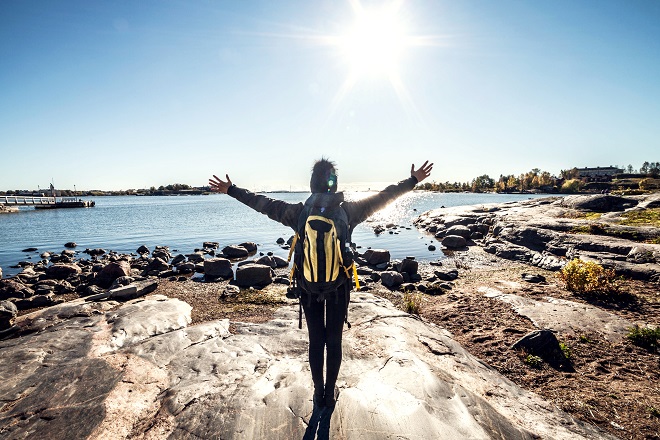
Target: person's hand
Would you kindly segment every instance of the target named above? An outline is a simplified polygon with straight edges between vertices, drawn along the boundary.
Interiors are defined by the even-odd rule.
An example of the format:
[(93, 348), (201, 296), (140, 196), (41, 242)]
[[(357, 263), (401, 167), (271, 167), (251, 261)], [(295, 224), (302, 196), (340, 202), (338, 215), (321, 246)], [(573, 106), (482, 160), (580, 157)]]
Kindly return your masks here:
[(209, 183), (211, 188), (211, 191), (216, 192), (220, 192), (227, 195), (228, 188), (232, 186), (232, 182), (227, 173), (226, 175), (227, 181), (223, 181), (215, 175), (213, 175), (213, 178), (209, 179)]
[(414, 164), (412, 164), (411, 169), (411, 176), (414, 176), (417, 180), (419, 184), (421, 182), (429, 176), (431, 172), (433, 167), (433, 163), (429, 164), (427, 159), (421, 167), (416, 170)]

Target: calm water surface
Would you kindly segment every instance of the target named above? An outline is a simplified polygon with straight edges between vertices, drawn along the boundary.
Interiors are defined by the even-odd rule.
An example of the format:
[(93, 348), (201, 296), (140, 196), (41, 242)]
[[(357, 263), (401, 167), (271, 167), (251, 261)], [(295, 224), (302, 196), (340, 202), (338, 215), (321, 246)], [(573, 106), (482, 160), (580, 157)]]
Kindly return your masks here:
[[(207, 241), (219, 242), (221, 247), (246, 241), (256, 242), (261, 252), (272, 252), (283, 257), (287, 257), (288, 251), (281, 249), (275, 242), (280, 237), (287, 239), (292, 235), (292, 230), (254, 211), (226, 195), (207, 195), (202, 196), (147, 197), (141, 196), (95, 197), (96, 206), (92, 208), (39, 210), (29, 207), (21, 208), (19, 212), (0, 215), (0, 265), (5, 276), (17, 274), (21, 269), (10, 268), (20, 261), (38, 261), (43, 251), (62, 252), (64, 243), (71, 241), (78, 243), (77, 252), (89, 248), (100, 248), (125, 253), (133, 252), (143, 244), (152, 250), (157, 245), (165, 245), (180, 253), (190, 253)], [(527, 199), (538, 195), (411, 192), (405, 195), (356, 228), (352, 240), (364, 249), (368, 247), (389, 249), (393, 259), (413, 255), (419, 260), (435, 260), (445, 257), (441, 250), (429, 251), (428, 246), (436, 240), (417, 231), (411, 223), (421, 212), (441, 207), (501, 202)], [(305, 201), (309, 193), (274, 193), (267, 196), (294, 203)], [(377, 223), (392, 223), (402, 226), (393, 234), (386, 233), (376, 236), (371, 228)], [(346, 193), (347, 199), (362, 198), (370, 193)], [(30, 247), (38, 248), (36, 252), (21, 252)]]

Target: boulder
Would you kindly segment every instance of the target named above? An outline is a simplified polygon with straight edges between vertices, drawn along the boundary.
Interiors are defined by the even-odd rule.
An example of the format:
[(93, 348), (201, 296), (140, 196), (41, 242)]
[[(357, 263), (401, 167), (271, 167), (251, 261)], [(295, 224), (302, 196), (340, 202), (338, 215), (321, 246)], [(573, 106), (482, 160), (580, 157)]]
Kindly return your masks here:
[(46, 275), (51, 278), (63, 280), (72, 276), (76, 276), (82, 273), (82, 269), (76, 264), (66, 263), (58, 263), (48, 267), (46, 270)]
[(95, 284), (105, 288), (110, 287), (117, 278), (123, 277), (127, 277), (131, 275), (131, 268), (129, 262), (124, 260), (120, 260), (115, 262), (111, 262), (104, 266), (95, 278)]
[(407, 258), (403, 260), (397, 266), (397, 270), (400, 272), (404, 272), (410, 274), (408, 275), (412, 275), (417, 274), (419, 265), (418, 262), (413, 259)]
[(630, 198), (601, 194), (594, 195), (576, 195), (564, 197), (561, 201), (561, 206), (567, 207), (578, 210), (606, 213), (604, 212), (622, 211), (637, 205), (638, 201)]
[(403, 275), (401, 273), (394, 271), (384, 271), (380, 273), (380, 281), (385, 287), (392, 288), (396, 287), (402, 284), (404, 281)]
[(64, 247), (69, 248), (73, 248), (77, 247), (77, 243), (73, 242), (68, 242), (64, 244)]
[(390, 262), (390, 253), (388, 250), (380, 249), (369, 249), (363, 254), (363, 258), (366, 260), (367, 264), (373, 265), (375, 266), (381, 264)]
[(11, 327), (14, 319), (18, 313), (18, 309), (14, 303), (10, 301), (0, 301), (0, 331), (5, 330)]
[(248, 252), (249, 253), (253, 253), (257, 251), (257, 244), (253, 242), (242, 242), (244, 243), (240, 243), (238, 246), (245, 248)]
[(230, 245), (223, 248), (222, 252), (226, 257), (231, 258), (242, 258), (246, 257), (250, 254), (247, 249), (241, 246), (235, 245)]
[(225, 286), (225, 287), (220, 295), (221, 298), (232, 297), (237, 295), (240, 293), (240, 289), (238, 286), (229, 284)]
[(464, 238), (467, 239), (470, 237), (472, 231), (466, 226), (464, 225), (454, 225), (446, 230), (445, 235), (448, 236), (456, 235)]
[(181, 274), (187, 274), (194, 273), (196, 269), (196, 265), (194, 263), (190, 262), (184, 262), (176, 266), (176, 271)]
[(158, 257), (154, 257), (149, 263), (146, 267), (143, 273), (145, 275), (151, 272), (163, 272), (169, 270), (170, 268), (167, 262), (162, 259)]
[(204, 257), (203, 254), (199, 253), (193, 253), (187, 255), (188, 261), (189, 261), (193, 263), (201, 263), (204, 261)]
[(135, 251), (140, 255), (146, 255), (150, 254), (150, 251), (148, 247), (144, 245), (142, 245)]
[(208, 249), (218, 249), (219, 245), (219, 243), (217, 242), (208, 242), (208, 241), (203, 243), (203, 248)]
[(262, 287), (272, 283), (273, 279), (273, 272), (270, 266), (253, 263), (243, 265), (237, 268), (236, 273), (236, 285), (243, 287)]
[(227, 259), (223, 258), (211, 258), (204, 261), (204, 275), (213, 278), (221, 277), (219, 278), (233, 278), (234, 275), (231, 262)]
[(135, 282), (135, 278), (131, 276), (122, 276), (115, 279), (109, 289), (113, 289), (119, 287), (128, 285), (134, 282)]
[(158, 281), (155, 279), (147, 279), (149, 280), (138, 281), (125, 286), (121, 286), (108, 291), (85, 297), (85, 301), (95, 301), (107, 299), (121, 301), (126, 301), (144, 296), (156, 290), (158, 286)]
[(435, 281), (429, 284), (424, 284), (424, 288), (419, 290), (424, 292), (430, 295), (441, 295), (452, 289), (453, 285), (448, 282)]
[(2, 269), (0, 266), (0, 279), (2, 279), (3, 275)]
[(530, 332), (521, 338), (512, 345), (510, 349), (517, 350), (521, 350), (527, 353), (538, 356), (552, 365), (559, 364), (563, 364), (567, 362), (566, 358), (560, 347), (559, 343), (555, 335), (551, 330), (544, 329)]
[(157, 246), (151, 254), (153, 258), (159, 258), (167, 263), (172, 257), (168, 247), (164, 246)]
[(171, 264), (171, 265), (175, 266), (186, 261), (186, 257), (182, 254), (178, 254), (172, 259)]
[(457, 235), (447, 235), (442, 239), (441, 244), (447, 248), (452, 249), (457, 249), (466, 247), (467, 243), (466, 239), (464, 237)]
[(450, 269), (452, 270), (447, 270), (443, 271), (439, 270), (434, 271), (435, 276), (441, 280), (446, 281), (452, 281), (458, 278), (459, 274), (458, 275), (458, 270), (454, 269)]
[(521, 276), (522, 280), (531, 283), (542, 283), (546, 282), (546, 278), (543, 276), (539, 274), (533, 274), (523, 273)]
[(274, 263), (275, 261), (276, 268), (280, 268), (287, 267), (289, 264), (289, 262), (285, 259), (281, 257), (277, 256), (272, 256)]
[(255, 260), (254, 263), (259, 264), (270, 266), (272, 268), (276, 268), (277, 266), (276, 262), (274, 260), (271, 256), (266, 255), (261, 257), (260, 257)]
[(86, 248), (83, 252), (93, 257), (97, 257), (105, 254), (106, 252), (105, 250), (100, 248), (92, 249)]

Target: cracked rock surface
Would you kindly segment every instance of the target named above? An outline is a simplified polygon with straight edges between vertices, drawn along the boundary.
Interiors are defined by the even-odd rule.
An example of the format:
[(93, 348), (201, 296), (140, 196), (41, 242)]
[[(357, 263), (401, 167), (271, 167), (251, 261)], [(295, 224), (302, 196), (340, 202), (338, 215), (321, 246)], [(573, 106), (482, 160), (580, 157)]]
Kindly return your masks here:
[[(0, 342), (0, 438), (99, 439), (302, 439), (312, 412), (312, 385), (307, 361), (307, 334), (297, 328), (297, 304), (280, 308), (273, 320), (262, 324), (232, 322), (232, 333), (227, 319), (190, 326), (190, 305), (179, 300), (156, 295), (123, 303), (76, 301), (59, 305), (17, 318), (18, 333)], [(526, 392), (465, 351), (446, 330), (396, 309), (390, 302), (367, 293), (357, 293), (352, 296), (349, 315), (353, 327), (344, 331), (344, 358), (338, 384), (340, 393), (330, 426), (331, 439), (597, 439), (611, 437), (590, 425), (580, 423), (534, 394)]]

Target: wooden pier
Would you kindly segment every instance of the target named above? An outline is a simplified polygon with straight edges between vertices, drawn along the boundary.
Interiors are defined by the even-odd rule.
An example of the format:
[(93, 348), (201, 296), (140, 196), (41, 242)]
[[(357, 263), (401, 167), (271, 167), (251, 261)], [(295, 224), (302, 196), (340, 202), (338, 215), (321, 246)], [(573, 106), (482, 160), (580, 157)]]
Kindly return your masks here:
[(11, 206), (33, 206), (37, 209), (73, 208), (82, 208), (95, 206), (95, 201), (87, 201), (73, 197), (44, 197), (22, 196), (0, 196), (0, 205)]

